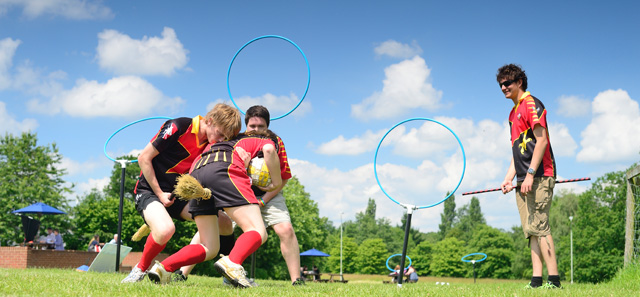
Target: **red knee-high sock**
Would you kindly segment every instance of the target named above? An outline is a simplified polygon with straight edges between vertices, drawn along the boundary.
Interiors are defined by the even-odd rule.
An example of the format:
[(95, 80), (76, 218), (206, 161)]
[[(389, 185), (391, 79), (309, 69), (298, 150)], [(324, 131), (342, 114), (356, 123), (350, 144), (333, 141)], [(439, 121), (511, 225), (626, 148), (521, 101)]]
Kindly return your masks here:
[(152, 260), (165, 248), (166, 244), (160, 245), (154, 240), (151, 234), (149, 234), (148, 238), (144, 247), (142, 256), (137, 266), (137, 267), (143, 271), (146, 271), (150, 265)]
[(234, 248), (230, 251), (229, 258), (233, 263), (242, 264), (247, 257), (248, 257), (260, 247), (262, 243), (262, 240), (259, 232), (255, 231), (250, 231), (244, 233), (237, 238)]
[(206, 258), (206, 251), (204, 247), (200, 244), (191, 244), (184, 247), (180, 250), (167, 258), (163, 261), (161, 263), (164, 267), (166, 271), (171, 272), (178, 270), (180, 267), (199, 263), (203, 262)]

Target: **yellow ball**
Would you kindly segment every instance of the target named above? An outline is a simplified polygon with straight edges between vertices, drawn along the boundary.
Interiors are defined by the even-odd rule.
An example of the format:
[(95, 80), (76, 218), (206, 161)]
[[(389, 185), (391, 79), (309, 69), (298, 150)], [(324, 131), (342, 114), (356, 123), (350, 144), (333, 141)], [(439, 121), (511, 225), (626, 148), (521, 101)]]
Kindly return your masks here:
[(252, 181), (252, 185), (264, 187), (268, 186), (271, 182), (270, 174), (266, 163), (263, 158), (254, 157), (251, 161), (248, 168), (248, 173)]

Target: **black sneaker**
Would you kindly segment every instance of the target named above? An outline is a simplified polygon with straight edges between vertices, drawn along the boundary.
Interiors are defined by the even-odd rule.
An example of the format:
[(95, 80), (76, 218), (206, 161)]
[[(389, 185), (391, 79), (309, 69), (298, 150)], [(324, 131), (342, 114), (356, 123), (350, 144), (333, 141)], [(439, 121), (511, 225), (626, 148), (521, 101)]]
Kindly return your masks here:
[(188, 277), (189, 276), (183, 275), (181, 270), (178, 270), (173, 273), (172, 274), (171, 279), (172, 277), (172, 282), (183, 282), (187, 281)]
[(305, 281), (301, 278), (297, 278), (296, 281), (295, 280), (292, 284), (293, 286), (302, 285), (306, 285)]

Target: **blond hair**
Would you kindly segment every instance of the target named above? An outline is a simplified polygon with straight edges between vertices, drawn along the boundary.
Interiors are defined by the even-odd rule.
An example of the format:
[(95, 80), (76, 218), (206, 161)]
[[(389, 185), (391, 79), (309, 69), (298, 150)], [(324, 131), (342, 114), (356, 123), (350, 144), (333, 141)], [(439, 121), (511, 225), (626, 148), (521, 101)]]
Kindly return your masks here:
[(205, 117), (205, 121), (207, 124), (216, 126), (225, 137), (225, 141), (233, 138), (240, 132), (242, 125), (241, 115), (239, 111), (235, 108), (229, 105), (222, 103), (218, 103), (207, 113)]

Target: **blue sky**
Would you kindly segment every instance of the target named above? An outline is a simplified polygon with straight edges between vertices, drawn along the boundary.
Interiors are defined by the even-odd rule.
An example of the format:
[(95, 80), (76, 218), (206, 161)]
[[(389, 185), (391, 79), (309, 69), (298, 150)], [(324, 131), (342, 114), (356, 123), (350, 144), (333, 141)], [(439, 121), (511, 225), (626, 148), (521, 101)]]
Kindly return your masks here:
[[(626, 169), (640, 158), (640, 76), (638, 4), (632, 1), (535, 2), (435, 1), (200, 1), (178, 3), (174, 1), (0, 0), (0, 133), (36, 132), (41, 144), (56, 143), (64, 159), (63, 166), (68, 170), (67, 181), (76, 185), (71, 199), (107, 182), (113, 163), (104, 156), (103, 147), (108, 137), (121, 126), (149, 116), (201, 116), (217, 102), (231, 103), (227, 88), (227, 73), (233, 55), (248, 41), (267, 34), (288, 37), (304, 51), (311, 70), (309, 91), (300, 106), (289, 115), (273, 122), (270, 127), (284, 139), (293, 172), (320, 207), (320, 214), (335, 222), (354, 219), (372, 197), (377, 203), (379, 215), (399, 224), (404, 209), (387, 198), (379, 188), (373, 171), (374, 153), (383, 135), (394, 125), (406, 119), (418, 117), (437, 120), (452, 129), (461, 140), (466, 154), (466, 172), (455, 198), (459, 207), (471, 199), (461, 192), (498, 187), (509, 165), (510, 149), (506, 117), (514, 104), (503, 96), (494, 78), (499, 67), (510, 62), (522, 65), (529, 78), (529, 90), (547, 106), (551, 142), (556, 155), (559, 179), (600, 176), (607, 172)], [(439, 201), (458, 184), (462, 170), (462, 155), (456, 140), (447, 130), (431, 121), (412, 121), (397, 127), (383, 140), (376, 164), (381, 185), (396, 201), (421, 207)], [(307, 80), (306, 63), (296, 48), (282, 39), (264, 38), (248, 45), (235, 59), (229, 78), (231, 93), (242, 110), (257, 102), (269, 107), (274, 117), (286, 113), (301, 99)], [(477, 194), (489, 225), (507, 229), (519, 222), (513, 194)], [(157, 120), (134, 125), (115, 136), (107, 148), (111, 156), (140, 151), (162, 124)], [(425, 231), (437, 231), (442, 205), (415, 211), (411, 225)], [(590, 182), (557, 185), (557, 190), (585, 191)]]

